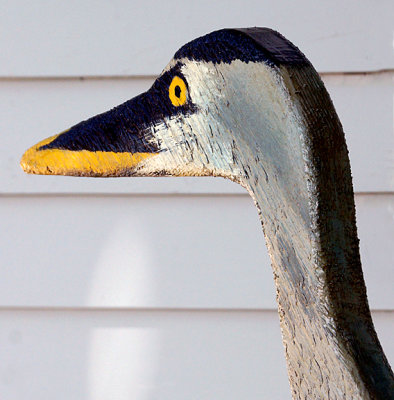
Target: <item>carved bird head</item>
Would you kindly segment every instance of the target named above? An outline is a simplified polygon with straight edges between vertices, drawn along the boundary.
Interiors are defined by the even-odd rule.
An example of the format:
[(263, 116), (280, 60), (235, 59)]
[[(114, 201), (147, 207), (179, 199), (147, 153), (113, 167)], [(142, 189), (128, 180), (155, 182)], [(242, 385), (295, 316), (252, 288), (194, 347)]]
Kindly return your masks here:
[(222, 176), (244, 183), (251, 176), (248, 167), (257, 161), (250, 159), (261, 153), (262, 146), (273, 150), (266, 156), (272, 159), (269, 165), (275, 164), (284, 155), (278, 153), (282, 131), (285, 137), (297, 115), (287, 96), (288, 89), (283, 77), (283, 72), (290, 63), (292, 68), (309, 64), (301, 52), (280, 34), (267, 28), (250, 28), (246, 29), (226, 29), (214, 32), (188, 43), (179, 50), (149, 90), (109, 111), (79, 123), (64, 132), (40, 142), (25, 152), (21, 161), (22, 168), (28, 173), (85, 176)]
[[(317, 73), (299, 50), (277, 32), (264, 28), (220, 30), (192, 41), (179, 50), (148, 91), (107, 112), (75, 125), (66, 131), (43, 141), (26, 151), (21, 160), (21, 167), (28, 173), (86, 176), (223, 176), (238, 182), (247, 188), (254, 198), (264, 224), (276, 282), (282, 331), (293, 394), (298, 398), (389, 398), (393, 392), (394, 378), (374, 331), (368, 307), (360, 264), (350, 167), (342, 128), (329, 97)], [(336, 379), (323, 379), (321, 368), (325, 368), (328, 376)]]

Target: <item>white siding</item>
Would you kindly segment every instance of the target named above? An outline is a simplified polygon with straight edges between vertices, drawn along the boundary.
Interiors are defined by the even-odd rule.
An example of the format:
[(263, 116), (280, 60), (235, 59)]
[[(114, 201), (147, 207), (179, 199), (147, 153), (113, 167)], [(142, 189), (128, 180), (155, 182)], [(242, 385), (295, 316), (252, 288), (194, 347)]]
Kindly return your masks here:
[(222, 27), (241, 26), (268, 26), (278, 30), (300, 47), (322, 75), (343, 124), (348, 143), (354, 181), (362, 261), (374, 322), (388, 359), (394, 364), (394, 306), (393, 285), (394, 239), (393, 24), (394, 3), (390, 0), (336, 1), (199, 1), (53, 1), (1, 0), (0, 5), (0, 97), (2, 145), (0, 149), (0, 398), (6, 400), (44, 400), (48, 399), (119, 400), (290, 399), (275, 302), (274, 284), (257, 214), (249, 197), (236, 185), (221, 179), (176, 178), (160, 179), (85, 179), (27, 176), (18, 168), (19, 158), (27, 147), (84, 119), (120, 103), (147, 89), (180, 45), (197, 36)]
[[(0, 200), (0, 216), (2, 223), (0, 250), (3, 262), (0, 271), (0, 307), (133, 308), (276, 309), (274, 287), (269, 260), (256, 211), (249, 196), (234, 196), (39, 196), (5, 197)], [(394, 235), (394, 195), (357, 195), (357, 216), (363, 264), (372, 308), (379, 310), (394, 309), (392, 290), (394, 280), (392, 239)]]
[(292, 41), (306, 54), (318, 71), (329, 72), (380, 70), (394, 68), (394, 58), (392, 50), (394, 5), (391, 0), (346, 0), (335, 0), (320, 2), (314, 0), (284, 1), (258, 0), (202, 0), (198, 1), (114, 0), (110, 1), (48, 0), (35, 1), (23, 0), (4, 1), (0, 21), (0, 76), (92, 76), (156, 75), (162, 70), (178, 48), (190, 40), (214, 30), (226, 27), (266, 26), (278, 30)]
[[(191, 310), (181, 311), (113, 310), (109, 311), (37, 310), (26, 311), (14, 310), (0, 311), (0, 337), (2, 352), (0, 391), (4, 400), (30, 399), (84, 400), (88, 399), (111, 400), (150, 399), (171, 400), (226, 400), (230, 399), (267, 400), (291, 399), (286, 372), (277, 313), (273, 311), (257, 312)], [(373, 318), (383, 346), (393, 362), (394, 350), (392, 335), (394, 328), (394, 312), (373, 312)]]

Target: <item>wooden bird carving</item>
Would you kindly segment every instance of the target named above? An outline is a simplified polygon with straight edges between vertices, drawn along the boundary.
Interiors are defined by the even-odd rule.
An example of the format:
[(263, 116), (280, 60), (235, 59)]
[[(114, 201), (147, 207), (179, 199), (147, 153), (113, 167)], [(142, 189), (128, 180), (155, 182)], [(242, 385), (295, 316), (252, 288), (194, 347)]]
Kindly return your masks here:
[(221, 29), (194, 40), (180, 49), (148, 91), (107, 112), (81, 122), (62, 133), (40, 142), (25, 152), (21, 161), (22, 168), (28, 173), (85, 176), (217, 176), (231, 179), (246, 188), (254, 200), (263, 226), (276, 284), (279, 316), (293, 399), (394, 399), (394, 377), (376, 335), (371, 318), (361, 266), (356, 226), (353, 190), (347, 149), (342, 128), (329, 96), (318, 74), (299, 49), (277, 32), (265, 28)]

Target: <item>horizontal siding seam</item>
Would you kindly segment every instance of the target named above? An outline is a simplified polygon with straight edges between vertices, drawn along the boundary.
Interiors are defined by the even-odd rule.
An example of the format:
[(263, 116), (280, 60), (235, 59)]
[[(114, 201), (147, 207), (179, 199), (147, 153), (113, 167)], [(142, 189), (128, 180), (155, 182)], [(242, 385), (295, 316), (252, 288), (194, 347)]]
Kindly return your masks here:
[[(208, 191), (204, 192), (197, 192), (182, 190), (171, 192), (160, 191), (158, 190), (153, 192), (147, 191), (146, 192), (140, 191), (136, 193), (130, 192), (126, 193), (122, 192), (80, 192), (76, 191), (67, 193), (63, 192), (58, 193), (54, 192), (0, 192), (0, 198), (49, 198), (68, 197), (89, 198), (93, 197), (98, 198), (106, 198), (110, 197), (119, 198), (148, 197), (156, 198), (159, 197), (188, 197), (186, 198), (194, 197), (198, 198), (215, 197), (249, 197), (248, 193), (215, 192), (213, 193)], [(382, 197), (386, 196), (390, 197), (394, 195), (394, 191), (388, 191), (360, 192), (355, 191), (354, 194), (357, 197)]]
[[(57, 76), (0, 76), (0, 82), (29, 81), (73, 81), (96, 80), (137, 80), (150, 79), (148, 80), (156, 79), (157, 75), (144, 75), (81, 75), (65, 76), (61, 75)], [(394, 69), (389, 68), (385, 69), (360, 71), (320, 71), (319, 75), (323, 77), (338, 76), (358, 76), (375, 75), (392, 74), (394, 73)]]
[[(82, 312), (104, 312), (109, 313), (114, 312), (135, 312), (142, 313), (146, 312), (169, 313), (263, 313), (277, 313), (277, 308), (228, 308), (212, 307), (214, 308), (202, 307), (178, 307), (151, 307), (153, 308), (145, 307), (73, 307), (51, 306), (0, 306), (0, 313), (3, 312), (73, 312), (77, 313)], [(371, 308), (372, 313), (386, 313), (390, 314), (394, 313), (394, 309), (377, 309)]]

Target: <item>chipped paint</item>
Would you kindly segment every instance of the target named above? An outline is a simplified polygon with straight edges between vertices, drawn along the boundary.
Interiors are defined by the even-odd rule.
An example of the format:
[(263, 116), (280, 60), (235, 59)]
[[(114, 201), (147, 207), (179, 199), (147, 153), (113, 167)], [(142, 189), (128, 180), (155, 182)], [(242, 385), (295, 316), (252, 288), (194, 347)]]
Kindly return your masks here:
[[(299, 50), (280, 35), (267, 29), (252, 28), (236, 32), (230, 30), (198, 39), (182, 48), (164, 70), (151, 90), (140, 96), (145, 105), (141, 116), (118, 121), (122, 129), (116, 138), (130, 138), (138, 152), (116, 153), (121, 168), (112, 169), (97, 151), (88, 152), (88, 160), (105, 175), (107, 170), (119, 175), (148, 176), (222, 176), (239, 183), (246, 188), (254, 200), (262, 223), (271, 260), (277, 291), (278, 309), (293, 399), (386, 399), (394, 397), (394, 379), (373, 327), (360, 262), (350, 167), (343, 131), (329, 96), (317, 73)], [(36, 146), (27, 152), (21, 162), (27, 172), (46, 173), (45, 166), (55, 151), (48, 174), (60, 171), (70, 174), (85, 175), (86, 158), (78, 169), (67, 167), (68, 157), (86, 157), (84, 151), (49, 149), (38, 151)], [(168, 90), (173, 76), (181, 76), (187, 90), (183, 105), (169, 104)], [(123, 148), (129, 143), (112, 143), (110, 130), (103, 146)], [(90, 126), (99, 126), (93, 117)], [(136, 107), (137, 97), (129, 103)], [(211, 45), (223, 52), (213, 51)], [(145, 153), (144, 148), (154, 150)], [(53, 163), (58, 169), (53, 172)]]

